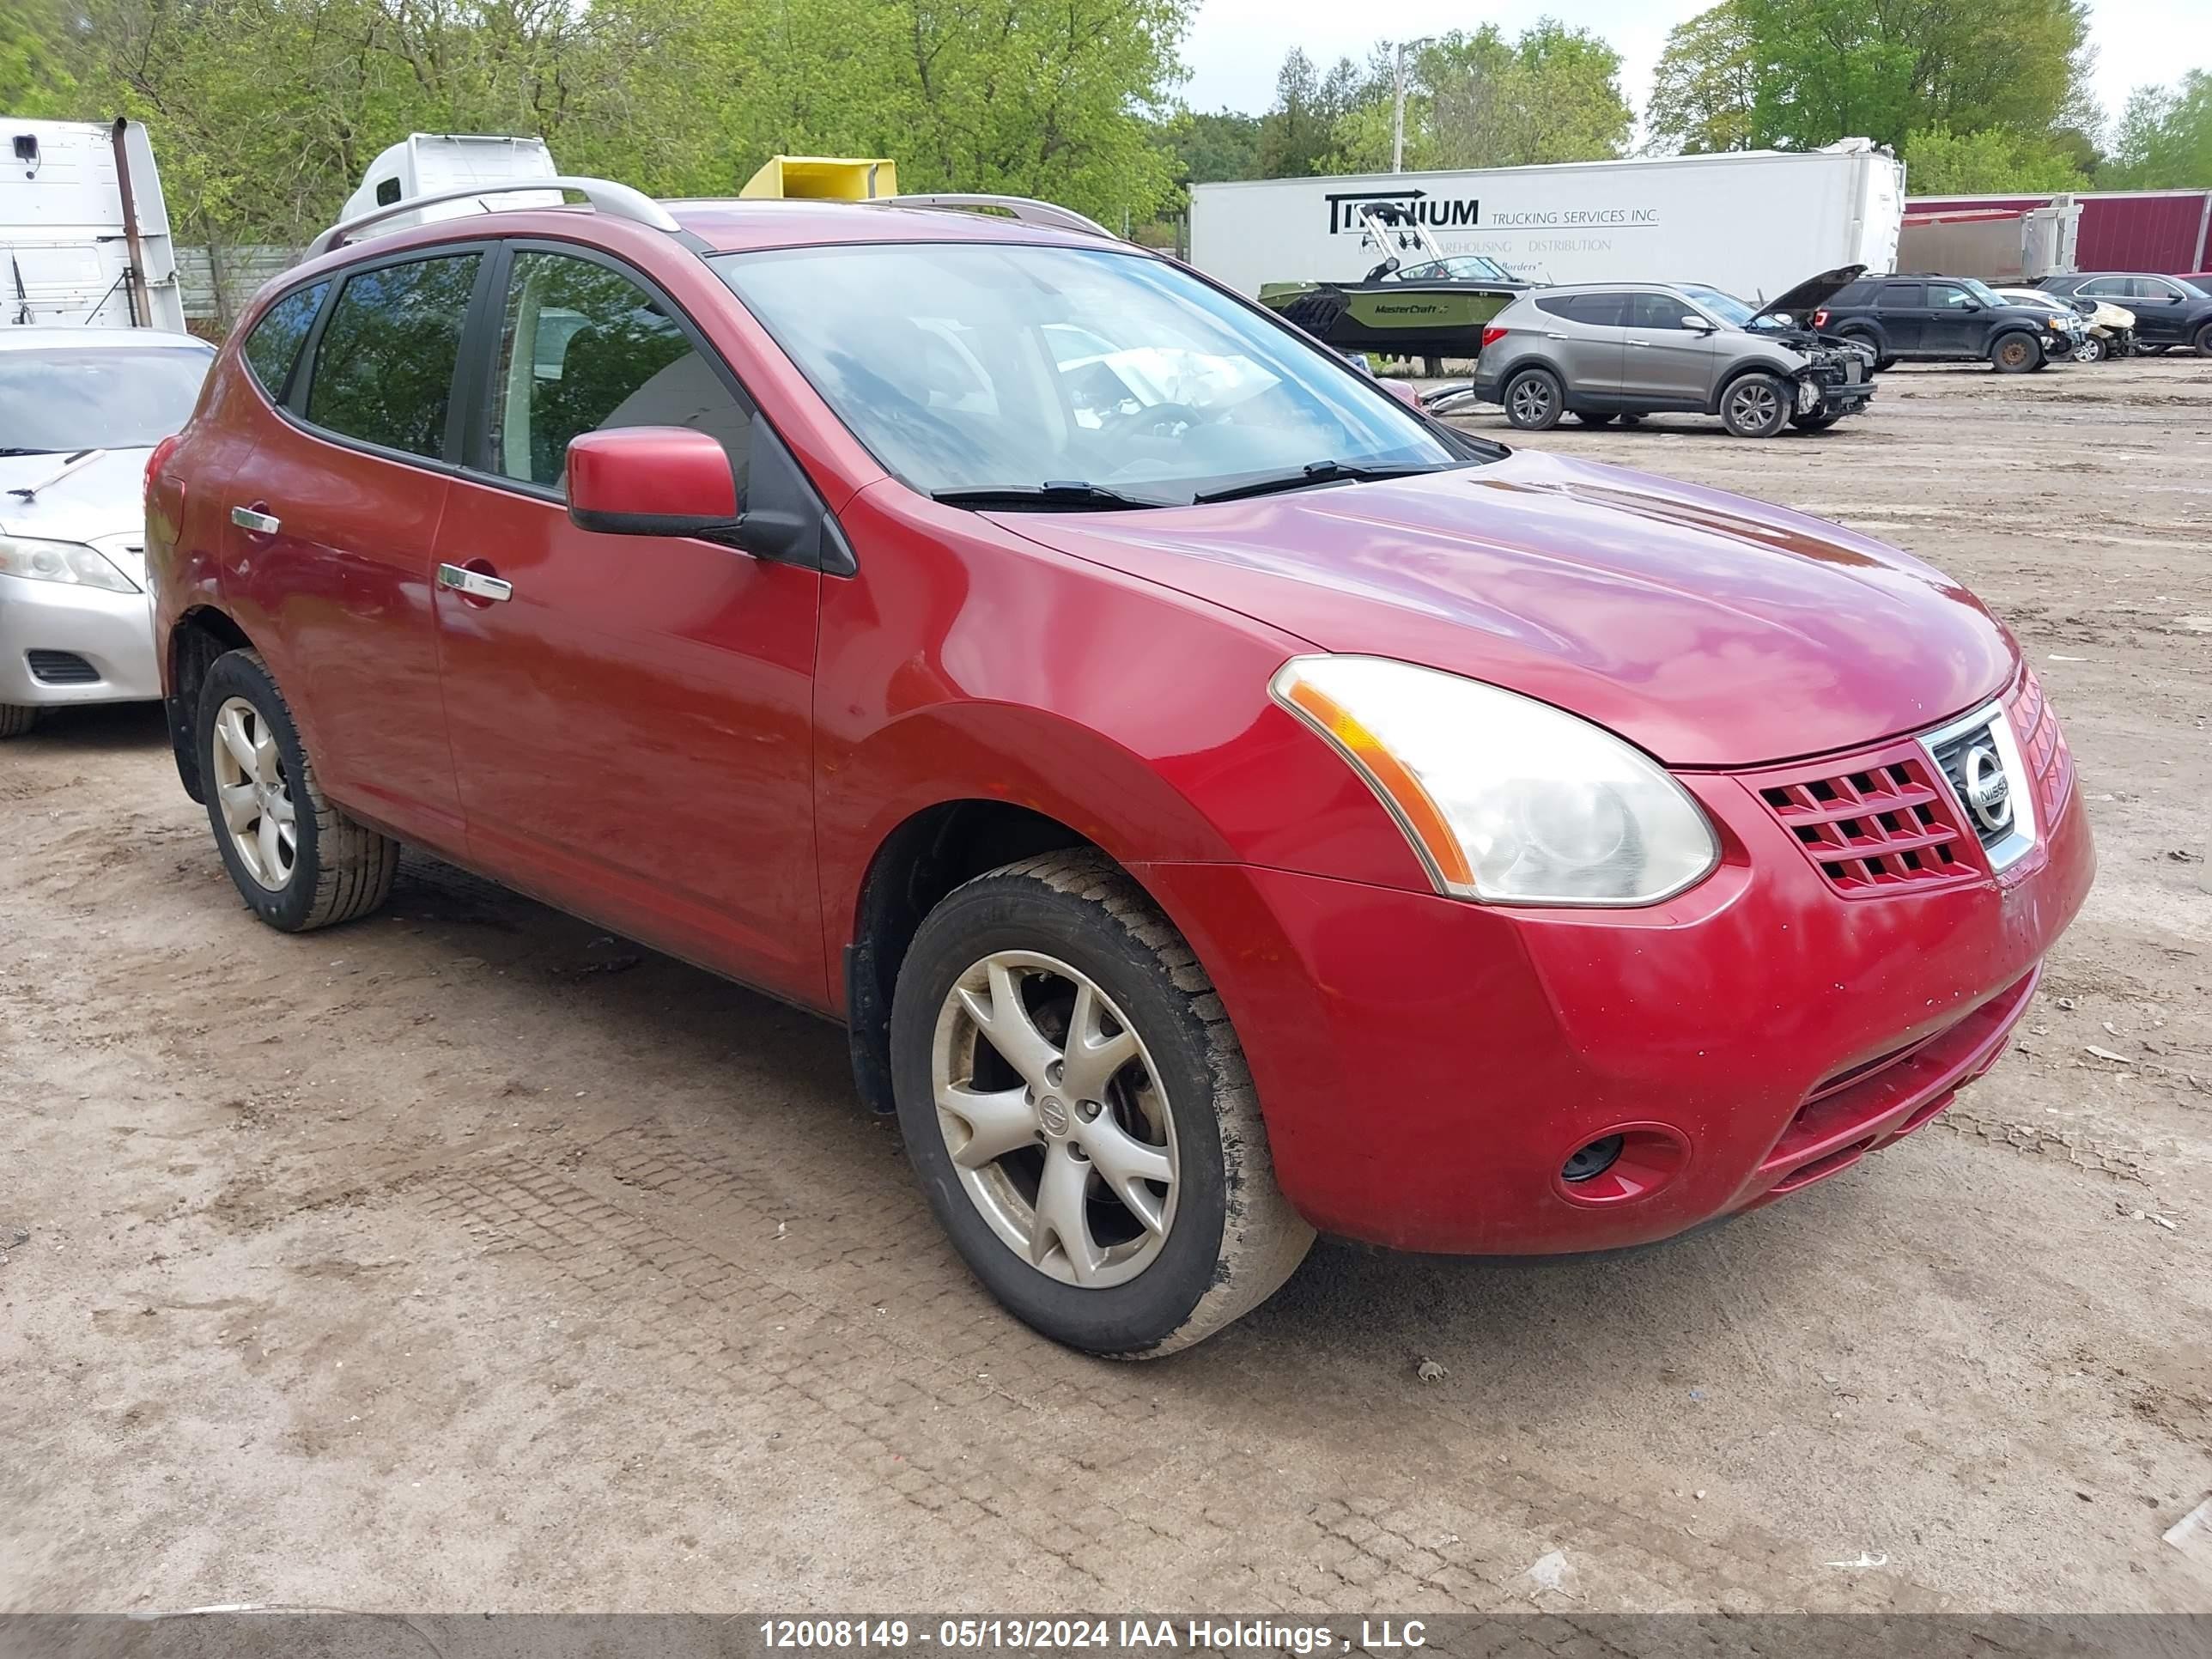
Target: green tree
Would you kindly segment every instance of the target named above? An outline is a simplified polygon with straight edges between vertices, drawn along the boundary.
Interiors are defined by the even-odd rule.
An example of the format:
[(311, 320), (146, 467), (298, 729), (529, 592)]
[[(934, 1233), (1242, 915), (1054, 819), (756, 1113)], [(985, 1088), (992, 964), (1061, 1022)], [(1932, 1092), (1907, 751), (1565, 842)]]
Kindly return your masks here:
[(57, 9), (46, 0), (10, 0), (7, 9), (0, 11), (0, 113), (33, 117), (66, 115), (75, 85), (64, 64), (61, 21)]
[(1335, 125), (1363, 94), (1364, 76), (1350, 59), (1343, 59), (1323, 75), (1300, 48), (1291, 49), (1279, 70), (1275, 101), (1260, 123), (1259, 161), (1262, 177), (1304, 176), (1325, 171), (1334, 144)]
[(2191, 70), (2172, 88), (2141, 88), (2132, 94), (2121, 118), (2109, 161), (2098, 182), (2118, 188), (2162, 188), (2200, 186), (2212, 182), (2212, 73)]
[(1854, 135), (1901, 149), (1909, 135), (1942, 127), (1959, 134), (1990, 130), (2039, 138), (2094, 120), (2086, 87), (2094, 58), (2087, 45), (2087, 0), (2020, 0), (1999, 9), (1972, 0), (1723, 0), (1723, 4), (1675, 28), (1656, 78), (1650, 125), (1662, 142), (1682, 146), (1814, 148)]
[(1674, 28), (1657, 64), (1646, 112), (1650, 149), (1659, 153), (1702, 154), (1750, 149), (1756, 145), (1759, 62), (1747, 20), (1739, 6), (1725, 1)]
[(1915, 194), (1936, 195), (2021, 191), (2056, 191), (2085, 189), (2089, 182), (2075, 159), (2057, 142), (1991, 128), (1960, 134), (1940, 125), (1911, 134), (1904, 149), (1909, 187)]
[[(1411, 168), (1493, 167), (1613, 158), (1625, 153), (1634, 117), (1620, 88), (1620, 55), (1595, 33), (1544, 18), (1511, 40), (1490, 24), (1472, 32), (1453, 31), (1419, 50), (1409, 63), (1406, 121), (1406, 165)], [(1365, 92), (1338, 121), (1332, 171), (1380, 171), (1390, 164), (1391, 87), (1387, 59), (1379, 58), (1365, 81)]]

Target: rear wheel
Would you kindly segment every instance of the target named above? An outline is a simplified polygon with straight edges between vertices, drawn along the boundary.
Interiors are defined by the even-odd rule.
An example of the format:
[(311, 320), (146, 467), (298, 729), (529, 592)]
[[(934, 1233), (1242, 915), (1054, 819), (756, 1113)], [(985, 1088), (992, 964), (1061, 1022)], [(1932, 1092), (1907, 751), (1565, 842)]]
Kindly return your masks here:
[(1731, 383), (1723, 393), (1720, 413), (1726, 428), (1733, 434), (1743, 438), (1770, 438), (1779, 432), (1790, 416), (1793, 399), (1790, 386), (1776, 376), (1760, 372), (1745, 374)]
[(28, 732), (37, 722), (42, 711), (37, 707), (0, 703), (0, 740), (20, 736)]
[(1563, 392), (1559, 381), (1549, 370), (1528, 368), (1514, 374), (1505, 387), (1503, 399), (1510, 424), (1522, 430), (1547, 430), (1557, 425), (1564, 409)]
[(283, 932), (305, 932), (356, 919), (378, 908), (388, 896), (397, 869), (398, 843), (351, 819), (323, 795), (280, 690), (258, 653), (244, 649), (222, 655), (210, 666), (202, 688), (198, 720), (198, 750), (210, 823), (222, 860), (243, 899), (262, 921)]
[(1583, 426), (1595, 428), (1608, 425), (1615, 420), (1616, 415), (1611, 412), (1587, 411), (1574, 411), (1576, 420)]
[(1091, 1352), (1121, 1358), (1156, 1358), (1195, 1342), (1267, 1299), (1303, 1259), (1313, 1234), (1276, 1188), (1264, 1126), (1239, 1044), (1206, 974), (1177, 933), (1127, 873), (1095, 852), (1046, 854), (992, 871), (955, 890), (925, 919), (900, 969), (892, 1015), (893, 1085), (904, 1140), (933, 1210), (971, 1270), (1016, 1316), (1051, 1338)]
[(2199, 356), (2212, 357), (2212, 322), (2197, 330), (2193, 340), (2193, 349)]
[(2030, 372), (2042, 365), (2042, 353), (2039, 343), (2033, 337), (2023, 332), (2014, 331), (2000, 336), (1989, 348), (1989, 359), (1995, 369), (2002, 374)]

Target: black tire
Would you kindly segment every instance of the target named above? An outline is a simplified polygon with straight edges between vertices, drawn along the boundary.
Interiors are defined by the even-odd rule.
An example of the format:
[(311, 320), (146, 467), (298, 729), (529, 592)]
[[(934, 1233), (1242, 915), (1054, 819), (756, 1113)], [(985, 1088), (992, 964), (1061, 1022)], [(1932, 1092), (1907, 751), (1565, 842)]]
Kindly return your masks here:
[[(972, 1272), (1018, 1317), (1051, 1339), (1096, 1354), (1131, 1358), (1161, 1357), (1196, 1342), (1266, 1300), (1302, 1261), (1314, 1235), (1276, 1188), (1263, 1121), (1239, 1043), (1206, 973), (1181, 936), (1127, 873), (1095, 851), (1040, 854), (983, 874), (951, 892), (925, 919), (900, 969), (890, 1023), (893, 1085), (904, 1143), (933, 1212)], [(1152, 1099), (1173, 1123), (1166, 1144), (1175, 1162), (1172, 1209), (1152, 1258), (1122, 1282), (1085, 1287), (1035, 1265), (993, 1225), (960, 1174), (935, 1099), (939, 1045), (962, 1027), (954, 993), (997, 952), (1034, 953), (1074, 969), (1091, 981), (1142, 1045), (1138, 1075), (1159, 1080)], [(1022, 1146), (983, 1166), (1018, 1180), (1021, 1159), (1042, 1170), (1049, 1151), (1074, 1154), (1079, 1102), (1054, 1115), (1061, 1147)], [(1129, 1218), (1083, 1156), (1086, 1176), (1084, 1231), (1101, 1206)], [(984, 1039), (970, 1033), (969, 1082), (981, 1077)], [(1005, 1073), (990, 1086), (1021, 1095), (1022, 1081), (992, 1054)], [(1034, 1012), (1041, 1030), (1051, 1010), (1042, 1001)], [(1039, 1176), (1031, 1174), (1029, 1200), (1038, 1199)]]
[(1584, 427), (1597, 428), (1611, 424), (1616, 418), (1615, 413), (1612, 412), (1573, 410), (1576, 420)]
[(2199, 357), (2212, 357), (2212, 323), (2208, 323), (2198, 330), (2193, 339), (2193, 349)]
[[(284, 932), (307, 932), (356, 920), (380, 908), (389, 895), (398, 866), (398, 843), (349, 817), (324, 796), (280, 689), (258, 652), (238, 649), (216, 659), (203, 683), (196, 724), (198, 750), (210, 824), (221, 857), (246, 905), (266, 924)], [(245, 704), (257, 720), (252, 734), (272, 741), (283, 799), (292, 813), (292, 859), (274, 885), (262, 881), (247, 862), (227, 815), (216, 745), (226, 741), (218, 731), (219, 715), (234, 702)], [(260, 813), (252, 822), (258, 844)]]
[(1876, 372), (1886, 372), (1893, 369), (1899, 360), (1893, 356), (1877, 356), (1875, 366)]
[(1988, 351), (1989, 361), (1996, 372), (2009, 374), (2031, 372), (2043, 366), (2044, 358), (2040, 345), (2034, 337), (2016, 329), (2002, 334), (1991, 343)]
[(1844, 417), (1843, 410), (1824, 409), (1809, 414), (1793, 414), (1790, 418), (1790, 424), (1798, 429), (1808, 432), (1818, 432), (1828, 429)]
[(1794, 389), (1779, 377), (1756, 370), (1739, 376), (1723, 390), (1719, 410), (1724, 426), (1732, 434), (1741, 438), (1762, 439), (1776, 436), (1788, 422), (1794, 406)]
[(0, 739), (10, 738), (27, 733), (38, 722), (43, 711), (37, 706), (14, 705), (0, 703)]
[(1547, 369), (1531, 368), (1516, 372), (1504, 387), (1502, 399), (1510, 424), (1518, 429), (1534, 431), (1548, 430), (1557, 425), (1565, 410), (1563, 389), (1558, 378)]
[(1623, 413), (1619, 417), (1619, 424), (1624, 428), (1633, 428), (1640, 426), (1645, 418), (1643, 415), (1636, 413)]

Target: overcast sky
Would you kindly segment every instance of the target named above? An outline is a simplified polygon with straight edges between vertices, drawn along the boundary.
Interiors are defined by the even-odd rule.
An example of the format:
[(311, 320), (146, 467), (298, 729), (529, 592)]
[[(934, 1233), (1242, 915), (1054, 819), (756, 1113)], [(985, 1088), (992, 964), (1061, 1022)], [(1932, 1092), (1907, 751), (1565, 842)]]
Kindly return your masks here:
[[(1626, 91), (1640, 113), (1654, 67), (1671, 27), (1698, 13), (1711, 0), (1388, 0), (1381, 6), (1347, 4), (1342, 0), (1202, 0), (1183, 56), (1193, 74), (1182, 94), (1192, 108), (1261, 111), (1272, 101), (1275, 73), (1285, 52), (1295, 43), (1323, 67), (1346, 54), (1362, 60), (1382, 31), (1407, 39), (1491, 22), (1512, 33), (1547, 12), (1601, 33), (1624, 55)], [(2109, 113), (2117, 115), (2130, 89), (2142, 83), (2173, 82), (2188, 68), (2212, 69), (2212, 6), (2201, 0), (2091, 0), (2092, 43), (2099, 51), (2095, 87)]]

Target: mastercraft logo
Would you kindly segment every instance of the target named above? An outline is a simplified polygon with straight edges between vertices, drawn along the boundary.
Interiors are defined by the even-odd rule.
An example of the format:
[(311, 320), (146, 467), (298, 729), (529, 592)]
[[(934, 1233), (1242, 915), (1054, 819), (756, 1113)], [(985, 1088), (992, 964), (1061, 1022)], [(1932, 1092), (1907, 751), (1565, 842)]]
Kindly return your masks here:
[(1410, 221), (1437, 229), (1474, 228), (1480, 224), (1480, 198), (1472, 196), (1456, 198), (1433, 196), (1422, 190), (1406, 191), (1368, 191), (1329, 194), (1324, 198), (1328, 205), (1330, 235), (1364, 228), (1356, 216), (1361, 205), (1384, 202), (1400, 209)]

